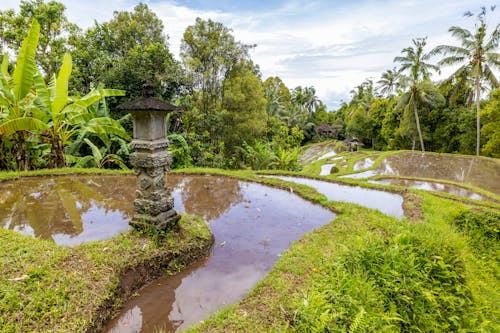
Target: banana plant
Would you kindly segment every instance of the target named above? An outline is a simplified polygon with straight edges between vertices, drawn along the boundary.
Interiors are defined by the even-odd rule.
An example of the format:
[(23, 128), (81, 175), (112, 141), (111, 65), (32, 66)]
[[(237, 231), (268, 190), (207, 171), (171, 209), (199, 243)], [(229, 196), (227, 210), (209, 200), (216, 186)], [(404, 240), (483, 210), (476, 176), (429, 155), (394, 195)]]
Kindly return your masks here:
[(84, 141), (90, 148), (93, 154), (82, 157), (77, 157), (70, 155), (67, 156), (70, 161), (76, 162), (74, 167), (89, 167), (104, 168), (108, 167), (117, 166), (122, 169), (127, 170), (128, 168), (121, 157), (119, 155), (110, 153), (106, 149), (106, 147), (98, 147), (88, 139), (86, 137)]
[(51, 152), (50, 156), (49, 167), (62, 167), (66, 166), (66, 161), (64, 155), (64, 149), (67, 145), (72, 137), (74, 137), (79, 130), (84, 127), (90, 132), (97, 134), (113, 134), (126, 140), (130, 140), (129, 136), (120, 124), (115, 120), (109, 117), (99, 117), (94, 113), (90, 111), (91, 106), (110, 96), (122, 96), (126, 93), (122, 90), (108, 89), (94, 89), (86, 95), (82, 97), (70, 97), (68, 91), (68, 84), (71, 73), (72, 63), (70, 54), (65, 54), (62, 65), (57, 76), (52, 80), (51, 85), (47, 86), (40, 72), (37, 72), (34, 78), (35, 87), (37, 92), (37, 107), (43, 112), (39, 114), (39, 117), (49, 124), (49, 129), (43, 134), (51, 144)]
[(46, 130), (48, 128), (47, 124), (33, 116), (33, 111), (36, 107), (34, 103), (34, 97), (32, 88), (36, 71), (35, 55), (40, 35), (40, 27), (37, 21), (33, 20), (32, 24), (28, 33), (19, 52), (13, 72), (10, 74), (8, 70), (9, 65), (7, 53), (4, 55), (2, 63), (0, 67), (0, 136), (4, 136), (8, 137), (18, 145), (18, 168), (28, 170), (30, 166), (27, 138), (35, 132)]

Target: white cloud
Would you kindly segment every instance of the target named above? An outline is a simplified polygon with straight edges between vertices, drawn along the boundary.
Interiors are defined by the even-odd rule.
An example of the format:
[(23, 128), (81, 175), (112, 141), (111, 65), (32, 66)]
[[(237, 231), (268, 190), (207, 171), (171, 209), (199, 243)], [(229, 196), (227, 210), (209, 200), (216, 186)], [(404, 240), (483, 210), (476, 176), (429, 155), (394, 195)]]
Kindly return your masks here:
[[(392, 60), (405, 47), (410, 46), (412, 38), (428, 36), (429, 51), (434, 45), (455, 43), (447, 32), (449, 26), (456, 25), (472, 28), (472, 19), (463, 18), (462, 14), (467, 10), (476, 11), (480, 8), (476, 0), (448, 0), (437, 2), (433, 0), (385, 0), (365, 0), (352, 2), (321, 0), (285, 1), (283, 5), (262, 12), (256, 7), (253, 11), (239, 10), (224, 11), (217, 9), (217, 1), (211, 2), (213, 10), (203, 10), (182, 5), (182, 1), (146, 1), (153, 11), (164, 21), (165, 31), (169, 36), (170, 49), (179, 58), (180, 44), (183, 33), (188, 25), (194, 24), (196, 17), (207, 18), (222, 22), (234, 31), (236, 39), (246, 43), (259, 45), (252, 52), (252, 58), (260, 67), (264, 77), (279, 75), (289, 87), (314, 85), (320, 98), (331, 108), (336, 107), (341, 99), (348, 99), (350, 90), (370, 77), (376, 81), (384, 70), (394, 67)], [(66, 5), (68, 18), (84, 28), (92, 25), (94, 19), (100, 22), (111, 19), (114, 10), (131, 10), (138, 0), (111, 0), (103, 1), (59, 0)], [(18, 7), (18, 0), (1, 0), (0, 9)], [(500, 22), (500, 9), (490, 16), (491, 22)], [(449, 73), (452, 69), (446, 69), (442, 75)]]

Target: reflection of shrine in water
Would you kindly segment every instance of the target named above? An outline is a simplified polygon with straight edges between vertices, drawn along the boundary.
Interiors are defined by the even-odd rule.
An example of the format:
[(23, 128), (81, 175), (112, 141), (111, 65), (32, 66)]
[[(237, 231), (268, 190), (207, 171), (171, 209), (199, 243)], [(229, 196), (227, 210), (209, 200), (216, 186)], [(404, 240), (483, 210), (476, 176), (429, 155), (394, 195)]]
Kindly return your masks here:
[[(28, 177), (16, 180), (0, 183), (0, 227), (13, 230), (42, 239), (50, 239), (59, 244), (72, 245), (84, 242), (109, 238), (128, 229), (128, 223), (133, 213), (136, 180), (134, 176), (111, 176), (96, 175), (90, 176)], [(176, 209), (201, 216), (207, 220), (216, 219), (233, 205), (241, 202), (242, 198), (239, 182), (235, 179), (224, 177), (188, 177), (170, 174), (167, 178), (167, 187), (176, 189)]]

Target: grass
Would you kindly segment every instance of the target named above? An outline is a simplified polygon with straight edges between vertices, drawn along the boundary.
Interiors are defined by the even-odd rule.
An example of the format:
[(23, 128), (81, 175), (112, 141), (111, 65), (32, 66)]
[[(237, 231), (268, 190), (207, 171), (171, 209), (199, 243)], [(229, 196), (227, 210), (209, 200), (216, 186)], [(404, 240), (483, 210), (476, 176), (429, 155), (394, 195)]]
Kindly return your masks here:
[[(398, 220), (356, 205), (330, 201), (306, 187), (294, 186), (286, 182), (276, 182), (271, 185), (285, 188), (292, 187), (295, 193), (340, 213), (335, 220), (305, 236), (284, 254), (273, 269), (244, 300), (221, 311), (217, 314), (188, 330), (192, 332), (390, 332), (496, 332), (500, 331), (499, 247), (498, 240), (500, 213), (498, 205), (460, 198), (451, 195), (437, 196), (433, 193), (396, 186), (375, 186), (360, 180), (342, 179), (344, 183), (408, 193), (417, 199), (413, 204), (423, 212), (418, 224), (407, 219)], [(204, 170), (203, 172), (221, 174), (255, 180), (255, 176), (249, 172), (229, 173), (224, 171)], [(328, 177), (313, 176), (303, 171), (300, 175), (323, 180)], [(295, 173), (275, 171), (265, 173), (299, 175)], [(257, 179), (262, 182), (276, 181)]]
[[(206, 223), (196, 216), (183, 215), (179, 223), (179, 232), (169, 232), (160, 237), (152, 238), (131, 230), (108, 240), (91, 242), (70, 248), (58, 246), (52, 242), (33, 238), (0, 228), (0, 260), (2, 271), (0, 278), (0, 332), (75, 332), (98, 331), (109, 317), (118, 309), (122, 301), (147, 282), (163, 274), (173, 274), (206, 253), (212, 242), (212, 236)], [(73, 170), (57, 170), (58, 174), (69, 174)], [(31, 175), (53, 174), (44, 171), (26, 174)], [(78, 173), (87, 173), (92, 171), (78, 169)], [(9, 179), (5, 174), (1, 174), (1, 179)]]
[[(422, 332), (500, 332), (499, 244), (498, 239), (500, 209), (495, 206), (410, 189), (404, 191), (419, 199), (411, 203), (423, 213), (417, 222), (406, 219), (399, 220), (357, 205), (331, 201), (311, 188), (277, 179), (265, 178), (246, 170), (235, 171), (193, 168), (174, 171), (189, 174), (209, 174), (232, 177), (283, 188), (337, 212), (338, 217), (328, 224), (306, 235), (283, 254), (271, 272), (239, 303), (221, 310), (215, 315), (188, 330), (192, 332)], [(145, 253), (137, 234), (125, 234), (109, 241), (92, 243), (70, 249), (0, 230), (0, 250), (10, 272), (0, 278), (0, 295), (7, 298), (0, 303), (0, 331), (42, 331), (49, 327), (56, 331), (78, 331), (92, 324), (94, 308), (115, 298), (120, 279), (108, 271), (126, 271), (130, 262), (142, 262), (158, 249), (156, 242), (148, 241)], [(207, 243), (210, 235), (194, 220), (182, 227), (189, 239), (203, 239)], [(402, 192), (403, 187), (374, 185), (359, 180), (342, 179), (342, 183)], [(181, 240), (169, 238), (165, 246), (176, 253), (173, 246)], [(25, 275), (30, 276), (20, 281), (7, 280)], [(22, 304), (27, 294), (35, 301)], [(173, 271), (182, 265), (173, 264), (169, 267)], [(67, 315), (75, 309), (80, 309), (77, 315)], [(198, 246), (188, 241), (186, 248)], [(41, 328), (35, 325), (47, 320)], [(75, 300), (73, 294), (83, 296)]]
[[(410, 223), (406, 220), (398, 220), (359, 206), (339, 203), (322, 202), (327, 206), (342, 212), (334, 221), (312, 232), (291, 247), (278, 262), (269, 275), (240, 303), (226, 309), (195, 327), (188, 332), (326, 332), (418, 332), (470, 331), (496, 332), (500, 328), (499, 315), (498, 250), (485, 259), (482, 251), (475, 254), (471, 247), (471, 238), (456, 227), (456, 221), (470, 208), (459, 204), (451, 205), (447, 200), (424, 195), (422, 203), (425, 221), (421, 223)], [(491, 218), (498, 223), (498, 216)]]

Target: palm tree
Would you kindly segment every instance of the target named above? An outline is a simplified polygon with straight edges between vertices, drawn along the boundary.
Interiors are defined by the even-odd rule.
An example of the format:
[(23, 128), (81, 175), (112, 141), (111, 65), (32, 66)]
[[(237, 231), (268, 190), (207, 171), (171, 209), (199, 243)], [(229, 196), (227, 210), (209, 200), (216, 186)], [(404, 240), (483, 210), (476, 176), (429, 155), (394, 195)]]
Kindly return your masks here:
[(379, 86), (378, 86), (377, 90), (382, 94), (387, 96), (391, 96), (396, 90), (396, 89), (400, 87), (399, 80), (401, 76), (398, 70), (394, 67), (393, 69), (390, 69), (382, 73), (381, 79), (377, 82)]
[[(437, 64), (442, 65), (451, 65), (462, 64), (462, 66), (452, 74), (452, 77), (459, 77), (468, 76), (473, 78), (475, 87), (476, 119), (477, 134), (476, 141), (476, 155), (480, 155), (480, 97), (482, 81), (489, 83), (493, 87), (497, 89), (500, 85), (491, 68), (492, 67), (500, 68), (500, 53), (494, 51), (498, 48), (500, 37), (500, 24), (497, 24), (492, 33), (487, 37), (486, 7), (482, 7), (480, 13), (476, 16), (477, 20), (474, 32), (455, 26), (450, 27), (449, 30), (453, 36), (459, 40), (461, 46), (439, 45), (430, 53), (435, 54), (443, 54), (445, 57)], [(465, 16), (474, 16), (469, 11)], [(491, 10), (495, 9), (494, 5)]]
[(400, 102), (404, 101), (405, 105), (401, 105), (406, 109), (413, 108), (421, 149), (423, 151), (425, 151), (418, 113), (418, 107), (420, 103), (425, 102), (423, 98), (425, 95), (425, 87), (422, 83), (429, 80), (430, 74), (432, 70), (436, 71), (440, 70), (437, 66), (427, 63), (431, 55), (428, 53), (424, 53), (424, 48), (426, 44), (426, 38), (421, 38), (413, 39), (413, 46), (403, 49), (401, 52), (404, 56), (395, 57), (394, 62), (401, 63), (400, 73), (403, 72), (408, 72), (408, 76), (409, 90), (401, 97)]

